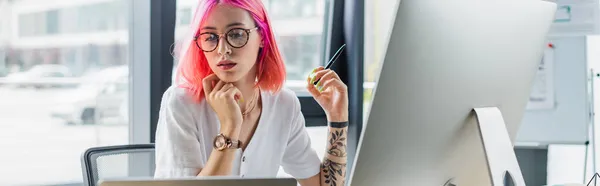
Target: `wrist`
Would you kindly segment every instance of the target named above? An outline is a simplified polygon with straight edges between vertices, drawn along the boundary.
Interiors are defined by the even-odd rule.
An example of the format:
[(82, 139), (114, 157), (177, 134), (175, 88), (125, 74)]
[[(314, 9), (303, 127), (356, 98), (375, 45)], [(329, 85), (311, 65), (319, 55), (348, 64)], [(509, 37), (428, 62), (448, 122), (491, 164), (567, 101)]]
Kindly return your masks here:
[(339, 129), (348, 127), (349, 123), (348, 121), (339, 122), (329, 121), (328, 122), (328, 126), (332, 128), (337, 128)]
[(220, 133), (228, 137), (229, 138), (237, 140), (241, 131), (240, 127), (234, 126), (224, 126), (220, 128)]
[(327, 121), (330, 122), (348, 122), (348, 119), (349, 121), (347, 114), (346, 116), (340, 115), (327, 115)]

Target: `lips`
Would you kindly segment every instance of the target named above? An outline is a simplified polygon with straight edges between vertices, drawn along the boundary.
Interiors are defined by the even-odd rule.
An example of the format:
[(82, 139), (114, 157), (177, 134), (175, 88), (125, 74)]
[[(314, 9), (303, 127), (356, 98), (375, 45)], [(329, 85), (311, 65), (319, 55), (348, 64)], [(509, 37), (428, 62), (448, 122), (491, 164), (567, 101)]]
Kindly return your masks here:
[(217, 68), (218, 67), (223, 70), (229, 70), (233, 68), (237, 65), (237, 63), (227, 60), (223, 60), (225, 61), (221, 61), (217, 64)]

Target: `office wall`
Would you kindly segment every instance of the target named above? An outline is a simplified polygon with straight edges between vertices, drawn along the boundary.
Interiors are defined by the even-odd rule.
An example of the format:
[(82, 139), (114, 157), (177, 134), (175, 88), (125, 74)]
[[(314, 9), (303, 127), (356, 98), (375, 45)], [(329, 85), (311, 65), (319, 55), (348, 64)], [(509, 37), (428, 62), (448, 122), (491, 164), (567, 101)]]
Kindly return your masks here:
[[(522, 147), (516, 150), (517, 156), (525, 179), (528, 185), (535, 185), (573, 183), (583, 183), (584, 179), (584, 167), (586, 162), (585, 151), (585, 147), (582, 143), (578, 145), (551, 145), (550, 149), (526, 149)], [(563, 71), (575, 67), (579, 67), (583, 68), (586, 64), (589, 69), (593, 69), (597, 75), (600, 70), (600, 36), (592, 36), (582, 37), (564, 37), (559, 39), (561, 44), (566, 50), (560, 51), (562, 56), (563, 61), (559, 62), (563, 68), (558, 70)], [(591, 126), (573, 123), (569, 123), (565, 125), (560, 125), (555, 132), (548, 133), (547, 135), (553, 135), (546, 138), (548, 142), (565, 142), (565, 139), (575, 139), (572, 132)], [(599, 152), (598, 145), (597, 145), (600, 140), (597, 136), (594, 141), (590, 138), (591, 143), (589, 149), (587, 160), (587, 169), (585, 177), (588, 180), (598, 169), (594, 170), (592, 155), (592, 151)], [(589, 105), (596, 111), (600, 109), (600, 77), (596, 76), (593, 80), (595, 84), (589, 93), (594, 95), (594, 105)], [(543, 123), (539, 123), (538, 130), (544, 130), (551, 127)], [(591, 125), (600, 119), (600, 115), (594, 115)], [(600, 130), (597, 124), (595, 130), (590, 132), (598, 136)], [(596, 160), (600, 160), (600, 155), (595, 152)], [(591, 75), (586, 72), (580, 72), (580, 75)], [(584, 82), (588, 85), (589, 81), (580, 81), (576, 83)], [(596, 161), (596, 167), (600, 167), (600, 163)], [(581, 131), (578, 135), (585, 135)], [(556, 102), (560, 106), (560, 102)]]
[[(593, 70), (597, 74), (593, 81), (594, 82), (592, 91), (594, 100), (594, 106), (593, 104), (594, 113), (600, 112), (600, 76), (597, 75), (600, 71), (600, 35), (596, 35), (592, 36), (588, 36), (586, 42), (588, 64)], [(594, 129), (593, 133), (594, 135), (594, 139), (592, 144), (594, 148), (596, 153), (594, 153), (596, 161), (596, 167), (600, 167), (600, 155), (597, 153), (600, 152), (600, 136), (599, 138), (600, 132), (600, 128), (598, 124), (600, 124), (600, 114), (595, 114), (594, 115), (593, 123), (594, 125)], [(598, 168), (592, 172), (599, 172)], [(592, 176), (589, 173), (588, 176)]]
[(554, 60), (546, 62), (552, 62), (553, 69), (552, 73), (553, 82), (552, 80), (553, 88), (548, 87), (548, 91), (554, 91), (554, 106), (551, 108), (547, 108), (532, 110), (527, 110), (523, 118), (517, 137), (517, 144), (521, 142), (537, 144), (544, 146), (548, 144), (576, 144), (583, 145), (588, 139), (588, 130), (591, 119), (590, 110), (590, 96), (588, 89), (589, 70), (586, 59), (586, 42), (585, 37), (559, 37), (557, 38), (549, 38), (549, 41), (554, 44)]

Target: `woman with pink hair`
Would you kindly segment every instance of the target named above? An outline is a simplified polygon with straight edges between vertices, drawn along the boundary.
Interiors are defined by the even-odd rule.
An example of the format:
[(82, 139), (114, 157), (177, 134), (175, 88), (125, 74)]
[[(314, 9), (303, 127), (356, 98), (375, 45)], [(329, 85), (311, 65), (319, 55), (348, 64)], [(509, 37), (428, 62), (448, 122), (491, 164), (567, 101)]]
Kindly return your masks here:
[(327, 143), (326, 154), (321, 161), (311, 146), (311, 142), (306, 130), (304, 118), (299, 101), (294, 92), (283, 87), (286, 72), (283, 60), (277, 47), (271, 24), (261, 0), (201, 0), (190, 28), (193, 33), (176, 45), (179, 62), (176, 83), (165, 92), (162, 100), (156, 136), (156, 178), (168, 178), (192, 176), (213, 176), (236, 175), (243, 177), (276, 177), (280, 166), (304, 186), (329, 185), (343, 185), (345, 181), (346, 167), (346, 140), (348, 125), (348, 101), (347, 88), (335, 72), (321, 67), (316, 68), (307, 79), (307, 89), (325, 111), (327, 116), (329, 133), (328, 140), (317, 143)]

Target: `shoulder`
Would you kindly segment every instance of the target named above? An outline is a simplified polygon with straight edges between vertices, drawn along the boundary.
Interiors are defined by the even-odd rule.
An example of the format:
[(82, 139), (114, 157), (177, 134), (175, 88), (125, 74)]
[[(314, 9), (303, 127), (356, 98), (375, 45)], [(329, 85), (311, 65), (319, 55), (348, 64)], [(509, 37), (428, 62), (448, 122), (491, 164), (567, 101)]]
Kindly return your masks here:
[(190, 93), (188, 89), (173, 85), (173, 86), (169, 87), (163, 94), (163, 96), (161, 102), (161, 107), (166, 108), (172, 109), (193, 108), (199, 104), (202, 104), (204, 101), (202, 100), (198, 103)]
[(159, 126), (181, 128), (188, 128), (193, 131), (199, 130), (202, 127), (208, 127), (215, 123), (215, 119), (206, 101), (202, 99), (198, 102), (192, 93), (188, 89), (181, 87), (171, 86), (164, 92), (160, 106), (159, 117)]

